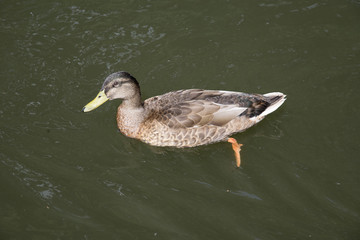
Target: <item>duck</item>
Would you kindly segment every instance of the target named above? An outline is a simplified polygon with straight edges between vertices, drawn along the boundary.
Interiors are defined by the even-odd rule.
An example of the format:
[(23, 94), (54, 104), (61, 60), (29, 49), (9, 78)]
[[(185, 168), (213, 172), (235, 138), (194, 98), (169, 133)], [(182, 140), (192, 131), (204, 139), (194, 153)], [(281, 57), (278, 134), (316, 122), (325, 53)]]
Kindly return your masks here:
[(274, 92), (263, 94), (252, 94), (240, 92), (220, 90), (186, 89), (168, 92), (162, 95), (155, 96), (142, 101), (139, 82), (129, 72), (120, 71), (111, 74), (105, 79), (99, 92), (93, 100), (83, 107), (82, 112), (90, 112), (109, 100), (121, 99), (122, 103), (118, 106), (116, 117), (117, 126), (121, 133), (128, 137), (137, 139), (153, 146), (182, 148), (193, 147), (224, 141), (232, 142), (234, 150), (240, 151), (240, 146), (234, 138), (229, 138), (231, 135), (242, 132), (258, 123), (271, 113), (278, 109), (286, 101), (286, 95), (280, 92)]

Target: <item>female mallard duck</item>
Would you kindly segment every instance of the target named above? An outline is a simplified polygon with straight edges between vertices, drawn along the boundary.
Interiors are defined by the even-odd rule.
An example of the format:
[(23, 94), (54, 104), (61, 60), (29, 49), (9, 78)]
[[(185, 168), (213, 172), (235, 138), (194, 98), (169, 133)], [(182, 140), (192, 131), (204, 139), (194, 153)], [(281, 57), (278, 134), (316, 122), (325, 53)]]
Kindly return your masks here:
[(260, 121), (267, 115), (274, 111), (281, 106), (286, 99), (284, 94), (277, 92), (262, 95), (258, 94), (249, 94), (238, 92), (194, 89), (180, 90), (153, 97), (142, 102), (139, 84), (135, 78), (126, 72), (117, 72), (108, 76), (105, 80), (99, 93), (94, 100), (87, 104), (83, 109), (84, 113), (90, 111), (96, 108), (108, 100), (119, 99), (123, 100), (117, 111), (117, 124), (120, 131), (125, 135), (129, 137), (138, 139), (146, 143), (157, 146), (192, 147), (227, 140), (229, 135), (243, 131), (252, 126)]

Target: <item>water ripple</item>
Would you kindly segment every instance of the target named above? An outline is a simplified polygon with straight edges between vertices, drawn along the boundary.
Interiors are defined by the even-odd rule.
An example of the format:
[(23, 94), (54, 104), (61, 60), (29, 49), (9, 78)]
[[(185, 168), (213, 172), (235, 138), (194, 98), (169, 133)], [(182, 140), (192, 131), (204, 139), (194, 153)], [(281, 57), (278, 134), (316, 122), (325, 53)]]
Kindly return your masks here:
[(5, 154), (1, 154), (1, 163), (7, 167), (8, 167), (13, 176), (17, 178), (27, 186), (35, 193), (39, 196), (46, 201), (53, 199), (54, 195), (59, 194), (61, 195), (60, 186), (56, 185), (51, 182), (50, 177), (43, 173), (41, 173), (26, 167), (25, 165), (13, 159), (8, 158)]

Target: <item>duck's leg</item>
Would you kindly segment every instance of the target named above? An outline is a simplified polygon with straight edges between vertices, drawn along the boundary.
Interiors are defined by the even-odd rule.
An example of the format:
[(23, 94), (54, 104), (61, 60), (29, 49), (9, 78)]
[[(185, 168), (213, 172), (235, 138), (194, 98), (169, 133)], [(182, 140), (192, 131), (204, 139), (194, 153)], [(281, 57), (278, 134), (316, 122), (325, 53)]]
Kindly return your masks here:
[(232, 147), (234, 151), (236, 160), (236, 166), (239, 167), (240, 167), (241, 161), (240, 154), (241, 146), (243, 146), (243, 144), (238, 144), (236, 140), (237, 139), (232, 138), (228, 138), (227, 142), (232, 143)]

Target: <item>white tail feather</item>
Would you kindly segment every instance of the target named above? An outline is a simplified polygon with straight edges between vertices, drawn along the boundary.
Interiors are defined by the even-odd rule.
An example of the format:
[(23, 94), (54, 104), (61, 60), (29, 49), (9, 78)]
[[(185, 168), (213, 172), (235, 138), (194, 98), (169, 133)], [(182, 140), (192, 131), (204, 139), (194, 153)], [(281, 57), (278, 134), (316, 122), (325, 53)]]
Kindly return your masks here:
[(286, 95), (280, 92), (274, 92), (270, 93), (264, 94), (265, 97), (273, 97), (280, 96), (281, 98), (276, 102), (271, 105), (263, 112), (257, 117), (262, 118), (278, 109), (285, 101), (286, 99)]

